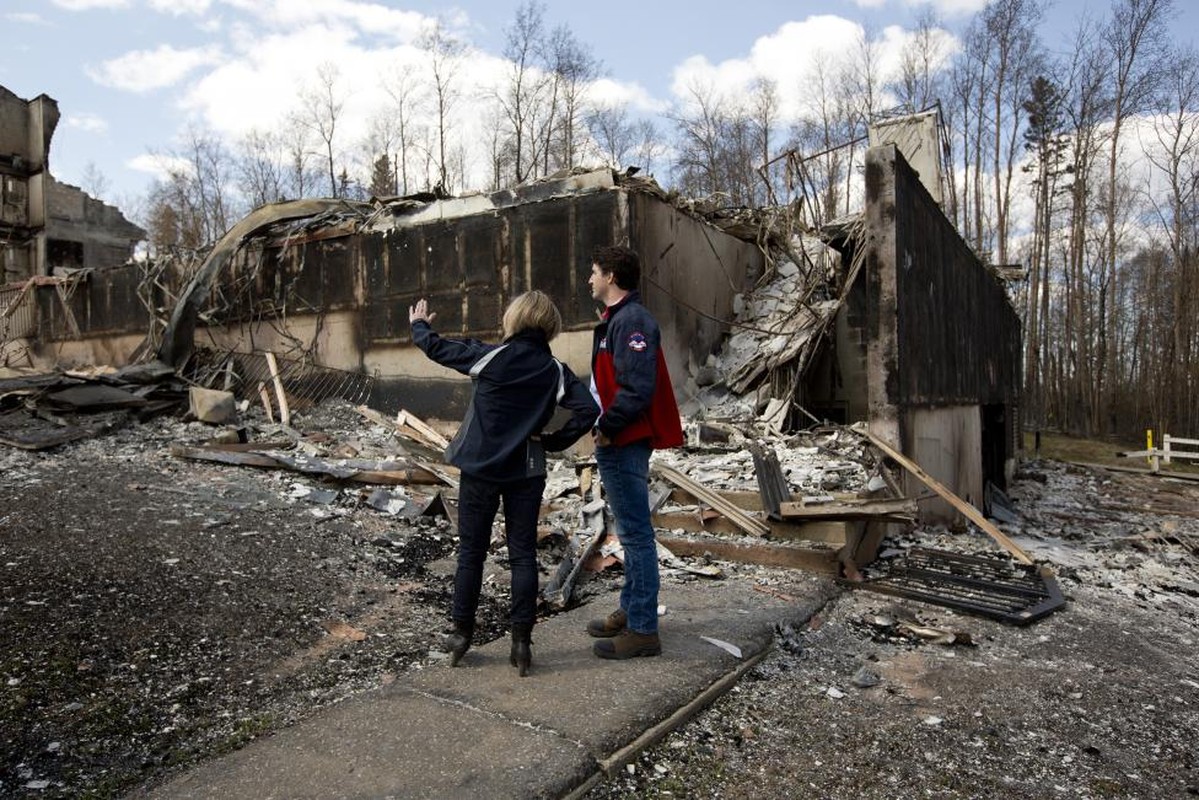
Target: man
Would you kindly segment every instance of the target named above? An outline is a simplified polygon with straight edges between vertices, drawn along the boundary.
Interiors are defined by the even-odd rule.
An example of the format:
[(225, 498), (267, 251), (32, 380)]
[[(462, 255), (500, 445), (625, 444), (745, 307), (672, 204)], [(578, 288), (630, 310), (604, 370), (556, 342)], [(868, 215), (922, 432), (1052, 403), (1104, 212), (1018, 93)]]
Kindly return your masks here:
[(602, 411), (595, 428), (596, 459), (624, 552), (625, 575), (617, 611), (588, 623), (588, 633), (598, 638), (592, 651), (601, 658), (620, 659), (661, 654), (657, 617), (659, 578), (656, 544), (649, 509), (648, 476), (650, 450), (680, 446), (683, 440), (680, 418), (661, 348), (660, 328), (639, 298), (640, 262), (636, 252), (624, 247), (600, 247), (595, 250), (589, 283), (593, 299), (605, 307), (594, 333), (592, 361), (592, 389)]

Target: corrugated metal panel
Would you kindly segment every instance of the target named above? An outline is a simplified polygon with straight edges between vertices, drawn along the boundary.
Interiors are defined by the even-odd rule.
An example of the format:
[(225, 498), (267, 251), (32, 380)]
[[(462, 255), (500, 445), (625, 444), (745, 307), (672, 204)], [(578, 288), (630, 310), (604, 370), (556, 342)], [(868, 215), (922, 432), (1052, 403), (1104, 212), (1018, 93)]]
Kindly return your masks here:
[(35, 335), (37, 331), (37, 308), (34, 287), (26, 282), (21, 284), (12, 284), (0, 287), (0, 343), (6, 342)]

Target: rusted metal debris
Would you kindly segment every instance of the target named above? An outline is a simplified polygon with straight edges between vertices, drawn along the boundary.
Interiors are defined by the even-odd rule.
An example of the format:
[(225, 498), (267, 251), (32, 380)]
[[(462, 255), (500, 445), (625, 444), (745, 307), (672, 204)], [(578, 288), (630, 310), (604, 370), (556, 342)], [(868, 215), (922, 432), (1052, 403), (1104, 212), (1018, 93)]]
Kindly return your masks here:
[(974, 556), (924, 548), (911, 548), (906, 555), (888, 563), (885, 574), (857, 583), (858, 588), (935, 604), (1017, 625), (1024, 625), (1040, 619), (1064, 606), (1065, 601), (1051, 569), (1013, 563), (1007, 558)]
[[(277, 366), (276, 373), (289, 401), (291, 411), (299, 410), (335, 397), (356, 404), (364, 403), (370, 395), (376, 379), (374, 375), (315, 365), (307, 361), (274, 354)], [(205, 387), (233, 392), (238, 399), (255, 401), (259, 400), (259, 384), (273, 384), (272, 371), (265, 352), (217, 352), (202, 349), (194, 352), (182, 373), (187, 379)]]
[(149, 384), (140, 383), (136, 374), (127, 375), (125, 371), (109, 370), (91, 374), (58, 372), (30, 374), (0, 379), (0, 444), (26, 450), (44, 450), (74, 441), (101, 435), (122, 425), (130, 418), (146, 419), (162, 412), (177, 410), (187, 403), (187, 386), (172, 378)]

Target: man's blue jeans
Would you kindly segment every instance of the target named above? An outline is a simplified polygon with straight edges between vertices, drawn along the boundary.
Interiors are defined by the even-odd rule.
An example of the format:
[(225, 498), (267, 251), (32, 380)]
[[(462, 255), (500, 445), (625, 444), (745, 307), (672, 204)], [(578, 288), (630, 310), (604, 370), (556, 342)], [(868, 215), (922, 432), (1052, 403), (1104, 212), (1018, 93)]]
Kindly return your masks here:
[(480, 597), (484, 565), (491, 539), (492, 527), (500, 502), (503, 498), (506, 534), (511, 575), (511, 623), (532, 625), (534, 621), (538, 580), (536, 557), (536, 529), (546, 478), (542, 476), (501, 483), (491, 481), (462, 473), (460, 477), (458, 510), (459, 536), (459, 549), (451, 616), (456, 621), (473, 624)]
[(658, 633), (657, 611), (659, 587), (659, 575), (656, 542), (649, 509), (648, 475), (651, 446), (647, 439), (625, 445), (596, 447), (596, 458), (602, 483), (615, 519), (618, 538), (623, 548), (625, 577), (619, 604), (626, 612), (628, 630), (643, 634)]

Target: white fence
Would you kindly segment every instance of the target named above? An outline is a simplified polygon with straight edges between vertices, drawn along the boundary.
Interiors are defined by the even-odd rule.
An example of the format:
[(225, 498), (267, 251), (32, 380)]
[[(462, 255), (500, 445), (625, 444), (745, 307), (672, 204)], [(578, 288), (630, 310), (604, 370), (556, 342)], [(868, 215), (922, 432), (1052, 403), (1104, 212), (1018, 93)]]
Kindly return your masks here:
[(1176, 437), (1166, 434), (1163, 438), (1162, 447), (1138, 451), (1117, 453), (1118, 456), (1134, 458), (1149, 458), (1152, 472), (1160, 472), (1161, 462), (1170, 465), (1174, 459), (1199, 461), (1199, 439), (1193, 439)]

